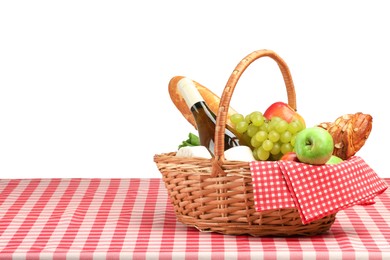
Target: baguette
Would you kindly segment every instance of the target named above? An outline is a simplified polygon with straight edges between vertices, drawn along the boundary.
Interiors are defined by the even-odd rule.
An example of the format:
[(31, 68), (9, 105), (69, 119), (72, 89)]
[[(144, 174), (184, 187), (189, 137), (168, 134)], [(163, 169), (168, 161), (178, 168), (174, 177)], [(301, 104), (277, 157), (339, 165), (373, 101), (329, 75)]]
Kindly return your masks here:
[[(179, 80), (185, 77), (183, 76), (175, 76), (170, 80), (169, 85), (169, 94), (172, 101), (176, 107), (191, 125), (192, 125), (197, 129), (195, 121), (192, 114), (180, 92), (178, 88), (178, 84), (177, 84)], [(220, 97), (204, 86), (195, 81), (193, 81), (198, 90), (205, 101), (207, 105), (214, 114), (217, 115), (220, 101)], [(229, 107), (227, 119), (227, 125), (233, 129), (234, 127), (230, 120), (230, 115), (238, 113), (233, 108)]]

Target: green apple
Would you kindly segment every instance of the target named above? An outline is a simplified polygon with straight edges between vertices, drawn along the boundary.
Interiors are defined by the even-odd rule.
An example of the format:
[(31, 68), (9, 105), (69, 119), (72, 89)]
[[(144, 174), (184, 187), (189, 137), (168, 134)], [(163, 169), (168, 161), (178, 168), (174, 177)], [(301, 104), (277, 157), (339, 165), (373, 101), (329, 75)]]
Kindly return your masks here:
[(332, 155), (328, 161), (327, 160), (326, 164), (337, 164), (343, 161), (344, 160), (339, 157), (334, 155)]
[(300, 162), (317, 165), (324, 164), (331, 158), (333, 152), (334, 146), (333, 138), (330, 133), (326, 130), (320, 127), (315, 126), (313, 127), (306, 128), (301, 131), (297, 133), (295, 141), (295, 151)]

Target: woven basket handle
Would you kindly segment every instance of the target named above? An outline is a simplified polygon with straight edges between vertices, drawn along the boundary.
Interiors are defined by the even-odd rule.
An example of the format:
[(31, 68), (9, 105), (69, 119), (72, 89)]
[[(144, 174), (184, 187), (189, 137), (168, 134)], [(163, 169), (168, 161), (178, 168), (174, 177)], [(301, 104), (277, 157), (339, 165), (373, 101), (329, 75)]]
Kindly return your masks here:
[(233, 71), (225, 87), (221, 97), (216, 123), (215, 136), (214, 158), (213, 165), (213, 174), (211, 175), (224, 174), (221, 166), (225, 160), (224, 155), (224, 134), (227, 120), (228, 110), (233, 92), (239, 79), (248, 66), (254, 61), (262, 57), (269, 57), (276, 61), (283, 76), (287, 92), (288, 104), (296, 111), (296, 96), (293, 82), (289, 68), (282, 58), (280, 57), (274, 52), (270, 50), (257, 50), (248, 55), (243, 59), (241, 60)]

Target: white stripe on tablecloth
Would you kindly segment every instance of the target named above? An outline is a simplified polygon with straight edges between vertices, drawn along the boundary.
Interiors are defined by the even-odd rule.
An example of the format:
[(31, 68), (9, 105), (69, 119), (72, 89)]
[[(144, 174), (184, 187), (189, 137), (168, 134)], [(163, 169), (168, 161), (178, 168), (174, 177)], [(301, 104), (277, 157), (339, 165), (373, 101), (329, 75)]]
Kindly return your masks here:
[[(50, 238), (47, 242), (48, 247), (52, 248), (53, 252), (53, 256), (55, 259), (59, 257), (65, 257), (68, 250), (72, 245), (74, 237), (74, 235), (69, 233), (74, 229), (69, 229), (73, 226), (76, 215), (76, 211), (80, 206), (84, 199), (84, 197), (90, 185), (92, 185), (92, 179), (84, 179), (79, 181), (80, 182), (72, 197), (70, 198), (69, 203), (65, 205), (58, 224), (52, 234)], [(77, 214), (77, 218), (81, 218), (79, 214)]]
[[(190, 241), (186, 241), (187, 235), (187, 227), (182, 224), (183, 223), (178, 223), (175, 230), (174, 235), (174, 240), (172, 246), (172, 252), (176, 252), (174, 251), (176, 250), (181, 253), (177, 254), (172, 254), (174, 255), (174, 259), (177, 260), (185, 259), (186, 257), (189, 253), (187, 250), (187, 243)], [(198, 252), (195, 253), (198, 254)]]
[[(15, 189), (20, 183), (21, 182), (17, 179), (0, 179), (0, 194), (2, 194), (2, 195), (1, 199), (5, 198), (6, 199), (10, 199), (8, 195), (11, 191)], [(0, 211), (0, 218), (2, 217), (2, 213)], [(4, 203), (0, 201), (0, 206)], [(6, 195), (7, 193), (7, 197)], [(6, 194), (3, 194), (4, 193)]]
[(200, 248), (200, 236), (205, 238), (203, 241), (208, 247), (210, 243), (209, 233), (202, 233), (193, 228), (189, 228), (185, 225), (177, 221), (173, 207), (167, 197), (167, 189), (161, 184), (159, 192), (160, 196), (165, 198), (161, 208), (161, 213), (163, 223), (161, 223), (163, 232), (162, 241), (160, 244), (160, 254), (168, 259), (172, 257), (175, 259), (186, 259), (186, 257), (195, 255), (201, 259), (209, 259), (205, 256), (211, 256), (210, 252), (204, 252), (205, 248)]
[[(330, 235), (330, 233), (325, 233), (322, 237), (322, 235), (317, 236), (313, 238), (314, 237), (303, 237), (299, 238), (300, 249), (299, 247), (297, 248), (300, 252), (300, 254), (302, 254), (303, 259), (328, 259), (329, 257), (328, 240), (326, 242), (324, 236), (328, 238), (330, 238), (329, 241), (333, 241)], [(334, 259), (338, 259), (336, 256), (335, 258), (331, 258), (332, 260)]]
[[(353, 207), (348, 211), (346, 212), (351, 212), (351, 214), (355, 214), (353, 220), (350, 215), (350, 217), (353, 224), (357, 231), (356, 237), (360, 237), (358, 238), (362, 241), (362, 245), (358, 244), (357, 243), (356, 248), (362, 247), (365, 248), (365, 249), (368, 254), (367, 258), (370, 259), (371, 249), (375, 248), (375, 250), (380, 250), (380, 248), (377, 243), (377, 239), (373, 237), (371, 231), (375, 232), (375, 227), (374, 223), (371, 222), (371, 220), (365, 218), (365, 209), (359, 206), (357, 207)], [(381, 239), (379, 236), (379, 240)]]
[[(282, 240), (279, 240), (286, 243), (286, 249), (288, 249), (289, 252), (288, 253), (292, 252), (290, 260), (301, 259), (305, 259), (305, 254), (308, 255), (312, 256), (313, 249), (313, 245), (310, 243), (305, 243), (305, 241), (301, 238), (287, 237)], [(276, 244), (277, 248), (283, 247)], [(284, 250), (285, 253), (287, 250)]]
[(78, 231), (73, 240), (71, 246), (70, 244), (69, 252), (73, 251), (74, 252), (80, 252), (80, 253), (86, 242), (91, 231), (91, 229), (95, 221), (96, 216), (103, 201), (108, 187), (110, 183), (105, 181), (100, 181), (98, 186), (96, 190), (92, 193), (83, 195), (86, 196), (93, 196), (93, 197), (89, 204), (86, 208), (80, 210), (80, 212), (75, 211), (74, 214), (80, 214), (84, 213), (84, 215), (81, 215), (82, 219), (82, 223), (79, 227)]
[[(185, 225), (181, 223), (177, 222), (176, 227), (176, 231), (175, 238), (177, 235), (178, 231), (183, 230), (182, 232), (185, 233), (185, 237), (182, 239), (186, 241), (182, 246), (184, 248), (183, 251), (186, 252), (186, 255), (191, 255), (195, 254), (197, 255), (199, 251), (199, 246), (200, 236), (203, 234), (194, 228), (190, 228)], [(176, 243), (173, 245), (177, 247)]]
[[(350, 217), (351, 214), (346, 215), (346, 211), (351, 211), (352, 209), (351, 207), (343, 212), (345, 214), (338, 214), (338, 219), (343, 224), (338, 226), (344, 234), (348, 234), (348, 236), (344, 235), (336, 236), (336, 239), (338, 242), (342, 251), (343, 259), (353, 259), (357, 257), (360, 259), (368, 259), (368, 252), (363, 252), (364, 245), (357, 232), (355, 226), (356, 224)], [(349, 251), (344, 248), (352, 247), (355, 250), (360, 247), (362, 250), (361, 252)], [(341, 242), (340, 238), (344, 238)], [(354, 233), (357, 235), (353, 236), (353, 234)]]
[[(146, 228), (150, 227), (151, 216), (148, 215), (155, 205), (153, 203), (150, 198), (150, 193), (154, 192), (152, 180), (147, 183), (143, 181), (140, 184), (140, 188), (137, 195), (144, 198), (141, 200), (136, 199), (136, 203), (143, 203), (143, 206), (136, 204), (133, 209), (131, 221), (130, 221), (132, 229), (135, 231), (132, 235), (134, 240), (133, 245), (134, 247), (133, 252), (133, 256), (136, 260), (140, 256), (145, 257), (148, 242), (151, 231)], [(130, 239), (130, 237), (126, 237), (126, 240)]]
[(218, 255), (223, 256), (224, 256), (225, 252), (225, 236), (220, 234), (214, 233), (210, 233), (211, 241), (211, 249), (210, 247), (211, 255), (211, 259), (215, 260), (219, 259)]
[[(236, 236), (224, 236), (224, 242), (223, 242), (225, 250), (224, 254), (224, 258), (227, 259), (239, 259), (237, 258), (241, 256), (238, 254), (238, 250), (236, 241)], [(242, 255), (241, 257), (243, 258)]]
[(138, 236), (140, 232), (140, 224), (142, 221), (142, 214), (143, 212), (138, 209), (144, 209), (146, 202), (147, 195), (149, 186), (149, 181), (146, 179), (140, 179), (139, 188), (131, 193), (131, 195), (136, 197), (134, 201), (133, 211), (128, 213), (131, 215), (125, 236), (123, 238), (123, 242), (122, 249), (119, 255), (120, 259), (129, 259), (129, 255), (134, 251)]
[[(114, 205), (115, 199), (120, 186), (120, 179), (111, 179), (107, 180), (108, 188), (100, 195), (103, 199), (101, 202), (100, 206), (96, 205), (96, 209), (95, 219), (94, 219), (87, 238), (85, 242), (81, 251), (92, 251), (97, 254), (99, 254), (102, 252), (106, 253), (107, 249), (108, 243), (106, 243), (106, 249), (98, 247), (99, 242), (105, 239), (104, 227), (109, 226), (110, 218), (110, 214), (116, 211)], [(107, 233), (109, 234), (108, 238), (112, 238), (112, 230), (116, 226), (111, 224), (111, 232)]]
[(300, 240), (299, 238), (300, 247), (302, 252), (301, 252), (303, 259), (326, 259), (328, 255), (327, 256), (327, 246), (323, 239), (319, 239), (317, 243), (319, 245), (315, 245), (313, 241), (309, 238), (301, 238)]
[[(274, 243), (276, 254), (276, 259), (284, 259), (286, 255), (288, 255), (291, 251), (291, 250), (288, 246), (288, 244), (286, 240), (286, 238), (281, 237), (279, 238), (274, 238)], [(269, 253), (275, 254), (272, 252), (267, 252), (267, 249), (265, 253), (267, 255)]]
[[(336, 221), (333, 225), (330, 230), (332, 235), (333, 235), (332, 240), (333, 243), (327, 241), (329, 251), (329, 255), (330, 259), (344, 259), (349, 258), (353, 259), (359, 256), (363, 259), (366, 259), (367, 255), (363, 253), (359, 253), (355, 252), (355, 248), (353, 247), (357, 244), (353, 241), (358, 241), (359, 239), (355, 239), (351, 240), (349, 234), (356, 233), (353, 222), (346, 213), (346, 210), (342, 210), (337, 213), (336, 217)], [(352, 209), (349, 207), (348, 211)], [(347, 250), (354, 249), (351, 251)]]
[(11, 180), (12, 179), (0, 179), (0, 194), (4, 191)]
[[(390, 248), (390, 242), (387, 240), (390, 235), (390, 219), (382, 216), (390, 216), (390, 210), (388, 210), (380, 200), (376, 199), (377, 203), (375, 208), (371, 206), (361, 207), (354, 207), (354, 210), (361, 220), (363, 225), (367, 232), (360, 232), (359, 235), (363, 240), (366, 247), (367, 245), (367, 251), (371, 253), (372, 251), (373, 244), (375, 244), (383, 259), (386, 259), (390, 257), (390, 253), (388, 249)], [(382, 197), (384, 200), (388, 194), (383, 194)], [(378, 254), (376, 252), (375, 256), (376, 258)], [(377, 212), (380, 210), (381, 213)], [(373, 255), (369, 255), (373, 257)]]
[(112, 239), (115, 233), (117, 224), (119, 220), (119, 218), (121, 211), (121, 206), (123, 205), (126, 198), (127, 191), (129, 187), (130, 179), (124, 179), (120, 181), (116, 194), (116, 195), (112, 202), (110, 211), (107, 215), (107, 220), (102, 230), (102, 235), (97, 243), (95, 251), (98, 252), (104, 252), (108, 253), (108, 250), (111, 244)]
[[(79, 232), (87, 210), (89, 209), (90, 205), (95, 197), (95, 192), (99, 189), (100, 181), (99, 179), (86, 179), (81, 182), (79, 187), (80, 187), (74, 197), (78, 199), (75, 204), (70, 206), (67, 214), (63, 216), (69, 218), (68, 222), (67, 222), (65, 227), (66, 229), (63, 235), (61, 236), (57, 246), (53, 254), (54, 259), (62, 259), (73, 249), (78, 254), (81, 249), (82, 245), (77, 245), (74, 248), (74, 241), (76, 236), (80, 235)], [(83, 232), (81, 232), (81, 236), (87, 236)]]
[[(58, 246), (70, 223), (74, 210), (78, 205), (81, 201), (81, 194), (84, 194), (85, 188), (85, 184), (89, 183), (88, 179), (82, 182), (84, 183), (79, 182), (79, 184), (72, 197), (70, 198), (68, 203), (64, 205), (60, 205), (63, 207), (59, 213), (57, 208), (55, 214), (62, 214), (59, 216), (59, 220), (56, 226), (53, 230), (52, 233), (46, 242), (46, 248), (51, 249), (48, 250), (53, 258), (53, 252)], [(67, 185), (71, 185), (71, 179), (68, 183), (65, 179), (62, 185), (65, 192), (68, 187)], [(48, 257), (49, 253), (45, 252), (43, 256), (41, 252), (41, 257)], [(64, 196), (69, 196), (69, 194), (64, 194)], [(78, 196), (74, 194), (79, 194)], [(60, 194), (57, 195), (60, 196)]]
[[(14, 191), (11, 195), (14, 199), (12, 205), (6, 206), (9, 209), (3, 217), (6, 218), (11, 217), (12, 219), (9, 224), (0, 237), (0, 252), (8, 245), (6, 244), (12, 243), (14, 235), (16, 234), (18, 230), (25, 221), (28, 216), (28, 214), (32, 211), (34, 206), (39, 199), (42, 193), (41, 189), (45, 189), (49, 183), (38, 180), (35, 180), (34, 183), (27, 181), (23, 181), (22, 185), (20, 185), (18, 189)], [(16, 205), (18, 205), (16, 209), (11, 212), (9, 211)], [(34, 186), (32, 190), (28, 191), (30, 184)], [(21, 245), (13, 245), (18, 247)], [(18, 196), (16, 198), (12, 196)], [(19, 206), (23, 204), (23, 207)], [(20, 188), (23, 187), (23, 190)]]
[(139, 179), (130, 179), (132, 180), (126, 181), (128, 186), (123, 191), (123, 195), (125, 198), (120, 206), (118, 204), (118, 219), (116, 225), (114, 229), (114, 233), (108, 249), (108, 256), (111, 260), (115, 260), (120, 259), (120, 255), (122, 251), (127, 245), (123, 244), (126, 233), (130, 225), (130, 221), (134, 206), (134, 202), (138, 197), (138, 191), (140, 183)]
[[(11, 214), (9, 211), (10, 208), (16, 205), (15, 203), (17, 202), (21, 205), (26, 202), (26, 201), (23, 195), (22, 197), (23, 191), (27, 188), (31, 181), (32, 180), (16, 180), (14, 181), (10, 180), (12, 181), (7, 181), (7, 185), (11, 185), (12, 182), (12, 186), (11, 188), (12, 190), (7, 196), (1, 205), (2, 210), (0, 212), (0, 220), (5, 217), (6, 217), (6, 214)], [(3, 186), (3, 182), (7, 180), (2, 180), (1, 183)], [(36, 183), (40, 182), (37, 179)], [(16, 186), (15, 182), (17, 182)], [(14, 212), (15, 214), (16, 216), (16, 212)]]
[(197, 252), (199, 259), (211, 259), (212, 255), (211, 248), (212, 243), (212, 239), (211, 237), (212, 233), (208, 233), (202, 232), (199, 235), (199, 242), (198, 240), (199, 247), (199, 251)]
[(52, 251), (50, 249), (55, 248), (50, 244), (49, 240), (54, 237), (57, 237), (56, 229), (61, 222), (62, 222), (63, 216), (69, 204), (80, 183), (80, 179), (62, 179), (54, 194), (52, 195), (50, 203), (55, 203), (54, 208), (51, 212), (46, 211), (41, 213), (41, 215), (48, 215), (48, 220), (44, 223), (40, 224), (42, 228), (35, 240), (31, 245), (27, 253), (27, 258), (33, 258), (44, 254), (47, 259), (47, 254), (45, 250), (49, 251), (52, 255)]
[(167, 195), (167, 191), (164, 186), (163, 182), (161, 182), (159, 195), (163, 198), (163, 202), (161, 204), (160, 210), (163, 217), (161, 225), (162, 233), (161, 242), (159, 248), (161, 258), (166, 259), (170, 259), (174, 256), (172, 250), (174, 243), (174, 239), (172, 239), (174, 233), (177, 232), (177, 225), (179, 225), (178, 221), (176, 220), (176, 216), (172, 205)]
[[(263, 249), (262, 243), (260, 242), (261, 238), (249, 236), (245, 236), (241, 237), (236, 237), (237, 242), (237, 246), (238, 252), (239, 255), (243, 255), (245, 259), (264, 259), (265, 255)], [(242, 248), (240, 245), (244, 242), (240, 242), (242, 239), (245, 243), (245, 248)], [(240, 251), (245, 251), (241, 254)]]
[(163, 182), (158, 182), (158, 188), (153, 191), (150, 191), (148, 196), (155, 197), (155, 205), (153, 217), (151, 225), (151, 230), (146, 252), (146, 259), (157, 259), (160, 254), (161, 248), (165, 246), (165, 241), (162, 240), (163, 235), (164, 231), (164, 225), (166, 214), (166, 206), (167, 202), (166, 195), (166, 191), (162, 189), (164, 185)]
[[(165, 218), (165, 211), (166, 207), (163, 205), (159, 205), (161, 183), (159, 179), (152, 179), (149, 186), (146, 203), (143, 211), (141, 216), (142, 220), (139, 224), (142, 231), (138, 233), (137, 240), (135, 245), (134, 256), (141, 257), (139, 256), (144, 256), (148, 259), (150, 257), (158, 255), (160, 251), (162, 231), (161, 228), (163, 225), (163, 221)], [(155, 223), (157, 219), (160, 222), (158, 227)]]
[[(61, 185), (66, 187), (69, 182), (68, 180), (57, 180), (56, 181), (58, 184), (54, 191), (53, 189), (50, 198), (47, 198), (48, 194), (43, 188), (39, 188), (42, 192), (41, 196), (44, 196), (44, 199), (48, 199), (43, 207), (36, 210), (35, 214), (39, 213), (34, 220), (29, 215), (31, 228), (28, 233), (25, 234), (25, 237), (19, 249), (14, 249), (19, 253), (24, 253), (28, 254), (28, 252), (32, 247), (41, 233), (45, 226), (45, 225), (50, 219), (54, 211), (57, 211), (56, 206), (64, 194), (65, 189), (61, 189)], [(43, 178), (42, 182), (47, 182), (47, 188), (52, 189), (54, 188), (53, 182)]]
[[(314, 248), (319, 247), (319, 248), (323, 247), (327, 248), (323, 248), (324, 252), (318, 252), (318, 256), (316, 256), (325, 259), (343, 260), (342, 259), (342, 255), (343, 254), (339, 253), (341, 249), (335, 236), (332, 232), (331, 228), (330, 231), (322, 236), (318, 236), (314, 241), (310, 238), (309, 237), (310, 240), (313, 244)], [(315, 245), (315, 243), (319, 243), (321, 244), (319, 245)], [(316, 239), (320, 240), (320, 242), (316, 242), (318, 241)]]

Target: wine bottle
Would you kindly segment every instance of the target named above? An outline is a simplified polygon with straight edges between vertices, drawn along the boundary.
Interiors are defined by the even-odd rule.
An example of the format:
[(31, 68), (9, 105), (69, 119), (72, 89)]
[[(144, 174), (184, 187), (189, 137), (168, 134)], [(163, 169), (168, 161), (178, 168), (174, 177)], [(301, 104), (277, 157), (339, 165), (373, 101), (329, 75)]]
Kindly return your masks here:
[[(204, 146), (208, 149), (211, 154), (214, 154), (214, 141), (216, 122), (216, 116), (210, 109), (207, 105), (204, 99), (199, 92), (196, 87), (193, 81), (187, 78), (182, 78), (178, 83), (178, 88), (186, 103), (193, 115), (197, 126), (200, 142), (200, 144)], [(232, 147), (240, 145), (239, 140), (233, 132), (226, 127), (225, 129), (224, 146), (224, 151)]]

